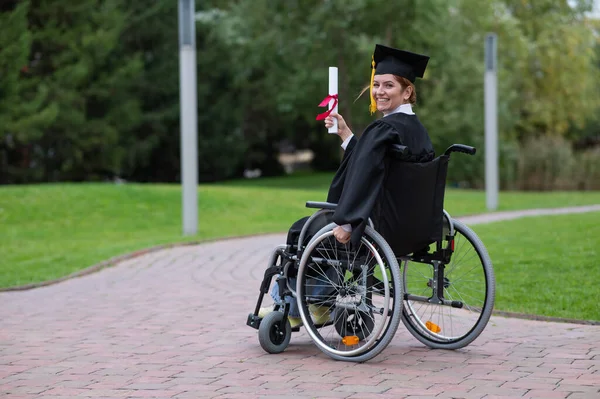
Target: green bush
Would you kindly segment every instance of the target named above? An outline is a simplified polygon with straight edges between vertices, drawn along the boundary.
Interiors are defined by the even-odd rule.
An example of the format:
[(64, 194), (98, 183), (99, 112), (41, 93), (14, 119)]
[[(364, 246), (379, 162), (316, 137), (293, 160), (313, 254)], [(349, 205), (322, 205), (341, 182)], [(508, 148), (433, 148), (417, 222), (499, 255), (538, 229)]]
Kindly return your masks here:
[(517, 188), (518, 171), (520, 150), (517, 141), (501, 141), (499, 144), (499, 172), (500, 188), (504, 190), (513, 190)]
[(581, 190), (596, 190), (600, 189), (600, 147), (593, 148), (583, 151), (577, 154), (576, 159), (576, 167), (574, 177), (574, 179), (577, 183), (577, 188)]
[(570, 143), (561, 137), (547, 136), (539, 136), (541, 137), (530, 138), (521, 146), (518, 164), (518, 177), (517, 188), (525, 190), (533, 190), (542, 191), (558, 189), (576, 189), (576, 181), (572, 178), (575, 168), (575, 159), (572, 148)]

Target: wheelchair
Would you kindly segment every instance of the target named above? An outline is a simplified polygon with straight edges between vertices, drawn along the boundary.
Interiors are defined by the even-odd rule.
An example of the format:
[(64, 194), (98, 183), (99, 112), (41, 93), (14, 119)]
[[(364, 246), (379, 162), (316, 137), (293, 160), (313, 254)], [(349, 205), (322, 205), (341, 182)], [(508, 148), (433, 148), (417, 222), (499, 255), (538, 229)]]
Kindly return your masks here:
[[(317, 210), (304, 224), (296, 241), (275, 247), (265, 271), (254, 313), (248, 314), (247, 325), (257, 329), (260, 345), (267, 353), (280, 353), (287, 348), (293, 331), (288, 320), (290, 301), (285, 298), (295, 298), (304, 328), (318, 348), (333, 359), (354, 362), (365, 362), (380, 354), (392, 340), (401, 321), (415, 338), (428, 347), (442, 349), (460, 349), (473, 342), (484, 330), (492, 313), (495, 296), (495, 279), (491, 260), (482, 242), (470, 228), (450, 216), (443, 208), (446, 175), (451, 152), (459, 152), (474, 155), (477, 149), (461, 144), (453, 144), (442, 155), (429, 162), (422, 163), (406, 162), (407, 148), (396, 144), (387, 152), (384, 184), (375, 208), (366, 226), (359, 245), (341, 244), (333, 236), (334, 223), (328, 223), (311, 236), (307, 233), (312, 223), (333, 214), (336, 204), (308, 201), (306, 206)], [(261, 318), (258, 314), (265, 294), (269, 292), (274, 277), (282, 300), (274, 302), (274, 311)], [(325, 311), (325, 317), (314, 320), (310, 310), (315, 307)]]

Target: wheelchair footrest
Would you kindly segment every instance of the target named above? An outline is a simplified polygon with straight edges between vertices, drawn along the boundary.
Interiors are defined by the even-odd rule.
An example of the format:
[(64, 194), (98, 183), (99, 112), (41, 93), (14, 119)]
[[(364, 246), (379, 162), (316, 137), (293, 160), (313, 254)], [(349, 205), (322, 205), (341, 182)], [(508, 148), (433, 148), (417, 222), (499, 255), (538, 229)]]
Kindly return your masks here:
[[(246, 324), (251, 327), (257, 329), (259, 329), (262, 318), (252, 313), (251, 312), (248, 316)], [(299, 332), (301, 326), (298, 326), (291, 329), (292, 332)], [(319, 327), (321, 326), (316, 326)]]
[(261, 320), (263, 319), (258, 316), (259, 315), (255, 315), (252, 313), (251, 312), (248, 316), (247, 321), (247, 325), (256, 329), (259, 329)]

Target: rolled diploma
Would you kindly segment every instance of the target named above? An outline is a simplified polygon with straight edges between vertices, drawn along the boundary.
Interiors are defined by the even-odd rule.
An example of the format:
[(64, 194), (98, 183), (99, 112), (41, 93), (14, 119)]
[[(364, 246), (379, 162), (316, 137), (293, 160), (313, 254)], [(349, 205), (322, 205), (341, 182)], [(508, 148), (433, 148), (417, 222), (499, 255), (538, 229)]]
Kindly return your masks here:
[[(329, 95), (338, 95), (338, 67), (329, 67)], [(328, 133), (337, 134), (338, 130), (337, 119), (333, 117), (333, 126), (328, 129)], [(335, 100), (331, 99), (329, 103), (329, 110), (334, 105)], [(337, 113), (338, 111), (339, 97), (338, 100), (338, 104), (333, 108), (333, 112)]]

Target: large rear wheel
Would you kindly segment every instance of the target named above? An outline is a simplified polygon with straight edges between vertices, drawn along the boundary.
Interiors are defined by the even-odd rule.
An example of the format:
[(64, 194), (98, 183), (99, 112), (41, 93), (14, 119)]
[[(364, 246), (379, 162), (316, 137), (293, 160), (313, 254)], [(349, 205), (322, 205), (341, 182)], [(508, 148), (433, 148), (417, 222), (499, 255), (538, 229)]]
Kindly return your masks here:
[(454, 228), (454, 244), (445, 241), (445, 245), (454, 245), (454, 251), (448, 264), (439, 262), (423, 263), (407, 260), (403, 266), (403, 279), (405, 298), (402, 320), (407, 328), (419, 341), (432, 348), (453, 349), (461, 348), (469, 344), (479, 336), (487, 324), (492, 313), (495, 294), (495, 281), (492, 263), (483, 243), (471, 229), (457, 220), (453, 220)]
[(358, 248), (340, 244), (333, 235), (332, 229), (336, 225), (330, 224), (316, 234), (305, 250), (299, 265), (296, 292), (301, 316), (305, 327), (311, 338), (322, 351), (334, 359), (359, 362), (367, 361), (378, 354), (389, 344), (395, 333), (400, 320), (402, 301), (402, 288), (398, 263), (390, 247), (380, 235), (370, 227), (367, 227)]

